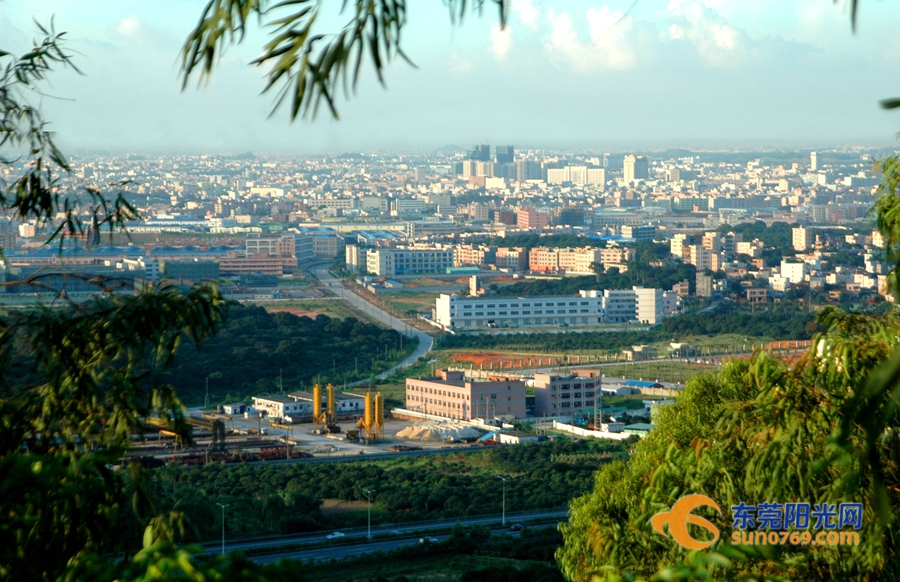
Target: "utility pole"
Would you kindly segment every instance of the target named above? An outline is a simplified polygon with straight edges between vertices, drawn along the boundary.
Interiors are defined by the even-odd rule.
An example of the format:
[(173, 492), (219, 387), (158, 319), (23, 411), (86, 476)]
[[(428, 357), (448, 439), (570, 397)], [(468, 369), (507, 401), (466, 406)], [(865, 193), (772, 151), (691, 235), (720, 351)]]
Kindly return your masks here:
[(216, 504), (222, 508), (222, 546), (221, 555), (224, 556), (225, 554), (225, 508), (231, 505), (229, 504), (223, 505), (219, 503)]
[(512, 478), (510, 477), (497, 476), (503, 481), (502, 505), (502, 525), (504, 526), (506, 525), (505, 512), (505, 486), (507, 479)]
[(375, 492), (375, 490), (368, 490), (364, 489), (363, 491), (367, 494), (368, 504), (368, 533), (367, 537), (370, 542), (372, 538), (371, 531), (371, 494)]

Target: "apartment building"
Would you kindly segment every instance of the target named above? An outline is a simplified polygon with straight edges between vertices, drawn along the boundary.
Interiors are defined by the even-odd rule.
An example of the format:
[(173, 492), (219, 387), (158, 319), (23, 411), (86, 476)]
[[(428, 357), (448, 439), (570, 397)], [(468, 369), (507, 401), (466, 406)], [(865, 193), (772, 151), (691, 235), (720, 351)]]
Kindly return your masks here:
[(534, 247), (529, 253), (529, 269), (538, 272), (561, 271), (568, 273), (590, 274), (594, 272), (592, 268), (593, 263), (608, 264), (620, 264), (634, 259), (634, 250), (625, 248), (612, 248), (604, 249), (587, 247), (579, 248), (558, 248)]
[(503, 378), (491, 379), (484, 381), (467, 380), (462, 371), (453, 371), (441, 369), (436, 371), (436, 376), (431, 378), (406, 378), (406, 407), (410, 410), (453, 419), (470, 420), (477, 418), (485, 419), (499, 417), (525, 418), (526, 412), (525, 402), (526, 398), (525, 385), (523, 381)]
[(698, 271), (707, 270), (711, 269), (712, 252), (701, 245), (690, 245), (689, 250), (689, 260), (690, 264), (694, 265)]
[(516, 225), (523, 228), (536, 228), (538, 229), (547, 227), (549, 223), (549, 217), (548, 213), (536, 211), (533, 207), (525, 207), (518, 210)]
[(477, 266), (482, 268), (495, 263), (497, 248), (481, 245), (457, 245), (454, 249), (454, 266)]
[(498, 268), (506, 268), (520, 271), (525, 270), (528, 264), (528, 251), (522, 247), (502, 247), (497, 249), (495, 264)]
[(547, 373), (549, 374), (536, 374), (534, 379), (535, 403), (535, 417), (551, 417), (562, 416), (594, 409), (595, 403), (599, 406), (599, 402), (601, 390), (601, 380), (599, 376)]
[(539, 272), (554, 272), (559, 270), (559, 254), (558, 249), (553, 249), (545, 247), (533, 247), (528, 254), (528, 267), (530, 271)]
[(442, 273), (454, 266), (454, 248), (447, 246), (434, 246), (416, 245), (418, 246), (389, 248), (370, 250), (366, 255), (366, 269), (369, 274), (379, 276), (391, 276), (401, 274), (419, 274)]
[(636, 287), (630, 290), (580, 291), (576, 296), (541, 296), (521, 298), (483, 297), (461, 297), (455, 294), (441, 294), (436, 300), (434, 314), (435, 322), (446, 328), (467, 329), (502, 327), (557, 326), (635, 323), (639, 321), (652, 325), (659, 323), (663, 317), (663, 297), (661, 291)]

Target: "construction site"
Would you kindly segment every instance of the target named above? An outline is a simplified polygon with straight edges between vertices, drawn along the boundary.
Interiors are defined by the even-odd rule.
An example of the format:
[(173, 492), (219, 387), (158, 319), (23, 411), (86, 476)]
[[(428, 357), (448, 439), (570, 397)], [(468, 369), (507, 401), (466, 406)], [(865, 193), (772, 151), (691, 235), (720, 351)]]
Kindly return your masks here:
[(182, 419), (190, 428), (190, 439), (187, 443), (174, 428), (174, 422), (156, 418), (146, 418), (143, 437), (137, 437), (128, 457), (150, 467), (159, 466), (172, 462), (193, 465), (212, 463), (239, 463), (284, 460), (299, 460), (317, 457), (357, 457), (367, 454), (462, 446), (475, 442), (482, 433), (469, 427), (431, 421), (420, 422), (386, 417), (382, 393), (365, 393), (362, 414), (351, 418), (343, 415), (339, 418), (334, 387), (329, 384), (324, 389), (318, 384), (312, 388), (312, 415), (306, 422), (293, 423), (252, 411), (238, 414), (215, 413), (192, 410)]

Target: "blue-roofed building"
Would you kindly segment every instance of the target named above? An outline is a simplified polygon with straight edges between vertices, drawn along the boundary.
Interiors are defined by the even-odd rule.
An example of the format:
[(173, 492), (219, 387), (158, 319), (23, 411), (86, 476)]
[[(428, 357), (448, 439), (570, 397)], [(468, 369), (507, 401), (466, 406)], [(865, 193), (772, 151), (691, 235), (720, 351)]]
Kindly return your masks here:
[(621, 381), (621, 385), (626, 387), (642, 389), (659, 388), (663, 388), (664, 386), (657, 382), (637, 380), (626, 380), (622, 382)]

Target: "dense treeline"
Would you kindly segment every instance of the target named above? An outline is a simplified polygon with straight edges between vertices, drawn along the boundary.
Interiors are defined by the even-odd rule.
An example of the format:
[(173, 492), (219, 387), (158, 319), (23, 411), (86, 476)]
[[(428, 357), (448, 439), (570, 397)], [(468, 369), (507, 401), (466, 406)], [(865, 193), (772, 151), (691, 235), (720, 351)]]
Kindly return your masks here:
[(223, 401), (279, 391), (282, 383), (285, 391), (308, 389), (318, 376), (324, 381), (344, 382), (367, 378), (374, 372), (382, 371), (412, 351), (416, 340), (403, 339), (403, 351), (400, 350), (400, 333), (352, 318), (338, 319), (320, 315), (314, 319), (281, 312), (269, 313), (262, 307), (230, 304), (227, 321), (216, 336), (205, 342), (199, 350), (193, 345), (184, 345), (178, 352), (172, 366), (163, 374), (163, 380), (174, 386), (180, 398), (188, 404), (200, 404), (204, 399), (206, 378), (209, 374), (210, 402)]
[(556, 352), (587, 350), (617, 350), (637, 345), (701, 335), (735, 334), (774, 340), (808, 340), (817, 329), (814, 315), (794, 310), (786, 309), (752, 313), (748, 312), (723, 310), (682, 315), (664, 320), (662, 324), (647, 331), (623, 332), (594, 332), (561, 334), (549, 333), (493, 334), (458, 334), (439, 338), (438, 347), (442, 349), (465, 348), (493, 349), (504, 348), (524, 348)]
[(713, 335), (733, 333), (755, 337), (766, 337), (774, 339), (809, 339), (817, 329), (814, 315), (790, 310), (773, 310), (760, 313), (738, 312), (692, 313), (664, 320), (661, 326), (664, 335), (670, 337), (682, 337), (692, 335)]
[[(221, 523), (215, 503), (230, 504), (226, 525), (232, 535), (247, 536), (288, 533), (365, 525), (367, 516), (365, 509), (330, 513), (319, 510), (323, 500), (360, 501), (366, 499), (362, 489), (374, 488), (372, 523), (387, 523), (494, 513), (501, 512), (502, 484), (496, 475), (512, 475), (506, 486), (506, 511), (515, 511), (564, 506), (572, 498), (590, 490), (593, 473), (601, 463), (626, 458), (631, 442), (595, 442), (560, 442), (492, 448), (482, 452), (453, 456), (407, 458), (373, 462), (357, 461), (323, 465), (303, 464), (260, 466), (231, 466), (214, 464), (200, 467), (168, 466), (155, 471), (152, 488), (157, 505), (162, 511), (176, 507), (186, 514), (194, 539), (210, 539), (220, 535)], [(574, 464), (560, 461), (552, 455), (595, 454), (596, 462)]]

